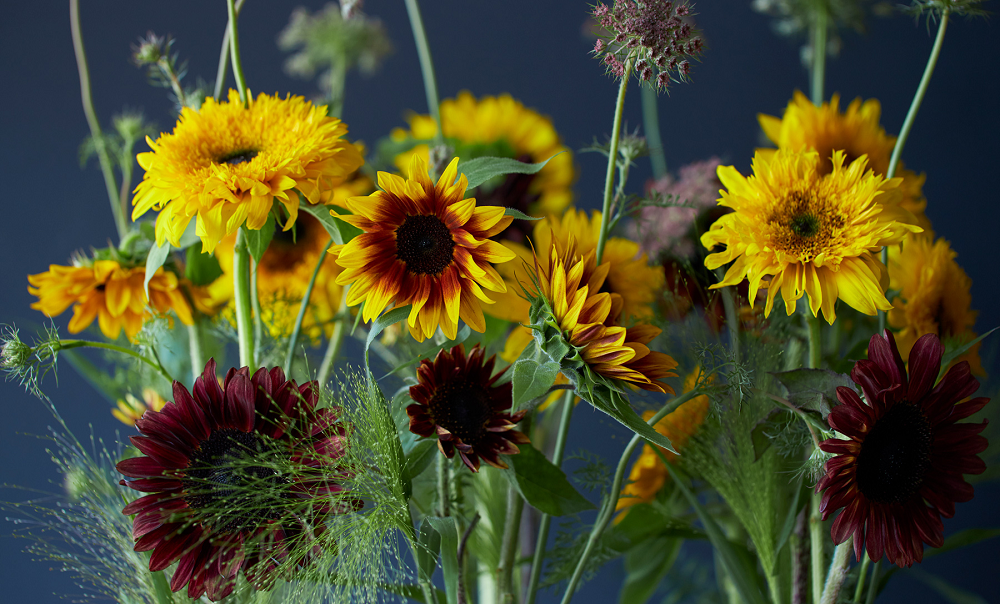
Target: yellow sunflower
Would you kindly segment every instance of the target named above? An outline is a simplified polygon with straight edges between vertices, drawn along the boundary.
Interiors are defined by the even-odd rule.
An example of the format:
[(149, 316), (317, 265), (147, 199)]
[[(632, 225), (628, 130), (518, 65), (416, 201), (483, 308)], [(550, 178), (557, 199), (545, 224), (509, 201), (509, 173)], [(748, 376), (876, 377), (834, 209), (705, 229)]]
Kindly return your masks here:
[[(669, 478), (669, 471), (651, 444), (646, 443), (630, 471), (629, 482), (623, 490), (615, 510), (621, 510), (637, 504), (651, 502)], [(683, 449), (689, 439), (700, 427), (704, 421), (709, 408), (709, 398), (705, 394), (692, 399), (664, 417), (654, 426), (655, 430), (668, 438), (675, 449), (679, 452)], [(700, 376), (700, 370), (697, 369), (685, 377), (683, 388), (684, 393), (694, 390)], [(668, 462), (673, 462), (678, 455), (660, 447), (661, 452)], [(649, 421), (656, 412), (650, 410), (643, 413), (643, 419)]]
[[(820, 155), (820, 174), (826, 174), (832, 171), (831, 157), (834, 150), (844, 151), (847, 165), (862, 156), (868, 156), (869, 168), (876, 174), (885, 178), (896, 138), (888, 135), (880, 123), (881, 106), (877, 99), (863, 101), (859, 98), (854, 99), (842, 114), (839, 109), (840, 95), (834, 94), (829, 102), (817, 107), (801, 91), (796, 91), (781, 118), (758, 113), (759, 123), (769, 139), (781, 149), (792, 151), (817, 151)], [(922, 193), (925, 175), (906, 170), (900, 163), (895, 174), (900, 178), (901, 206), (915, 215), (917, 225), (929, 231), (931, 225), (924, 213), (927, 203)], [(764, 155), (775, 153), (770, 149), (760, 149), (760, 153)]]
[(769, 316), (776, 295), (780, 290), (789, 316), (795, 311), (797, 300), (807, 293), (811, 312), (817, 317), (821, 309), (829, 324), (835, 320), (834, 302), (839, 298), (858, 311), (870, 315), (893, 308), (883, 294), (888, 281), (884, 265), (876, 257), (882, 246), (899, 243), (908, 232), (920, 232), (911, 213), (899, 207), (898, 179), (886, 180), (867, 169), (867, 160), (863, 156), (845, 167), (845, 152), (837, 150), (832, 154), (832, 170), (824, 175), (821, 169), (821, 157), (816, 151), (794, 152), (779, 150), (767, 157), (758, 152), (753, 160), (753, 177), (743, 177), (733, 166), (719, 166), (718, 175), (725, 188), (718, 203), (735, 211), (720, 217), (700, 239), (709, 251), (721, 243), (727, 248), (706, 257), (705, 266), (711, 270), (733, 261), (722, 282), (710, 287), (715, 288), (738, 284), (745, 278), (749, 279), (750, 304), (754, 303), (763, 280), (769, 278), (764, 316)]
[(122, 328), (131, 340), (141, 329), (144, 322), (152, 317), (153, 313), (164, 314), (173, 310), (182, 323), (189, 325), (193, 323), (192, 308), (182, 289), (182, 284), (193, 290), (173, 273), (160, 267), (149, 282), (149, 299), (144, 290), (145, 267), (126, 268), (114, 260), (95, 260), (73, 266), (51, 265), (46, 272), (28, 276), (28, 292), (40, 299), (30, 306), (53, 318), (73, 305), (73, 316), (68, 327), (70, 333), (78, 333), (87, 328), (96, 318), (103, 334), (111, 340), (117, 339)]
[(323, 194), (350, 176), (364, 162), (355, 146), (344, 139), (348, 129), (340, 120), (327, 116), (326, 107), (313, 105), (301, 97), (289, 96), (284, 99), (263, 94), (243, 104), (235, 91), (230, 91), (227, 103), (207, 98), (200, 110), (184, 108), (172, 133), (163, 133), (156, 141), (146, 138), (152, 151), (138, 154), (137, 160), (145, 172), (142, 182), (135, 189), (133, 221), (151, 209), (161, 210), (156, 222), (156, 240), (159, 245), (168, 240), (175, 246), (192, 219), (197, 217), (196, 232), (203, 242), (203, 251), (211, 253), (225, 236), (233, 234), (245, 223), (248, 229), (261, 229), (275, 200), (280, 201), (289, 215), (284, 230), (290, 229), (297, 218), (300, 193), (311, 203), (319, 203)]
[[(308, 285), (320, 256), (326, 253), (329, 236), (319, 221), (309, 214), (301, 213), (291, 231), (277, 231), (257, 267), (257, 285), (263, 320), (273, 338), (284, 338), (290, 336)], [(342, 269), (330, 257), (322, 265), (310, 297), (309, 307), (303, 320), (302, 333), (314, 341), (323, 335), (332, 333), (333, 320), (339, 309), (343, 289), (335, 281)], [(224, 274), (209, 286), (214, 301), (227, 305), (227, 316), (235, 322), (233, 294), (233, 254), (235, 234), (224, 239), (216, 249), (215, 253)]]
[[(478, 203), (514, 207), (534, 215), (558, 215), (573, 202), (571, 187), (575, 177), (572, 153), (564, 146), (550, 119), (524, 106), (508, 94), (485, 96), (478, 100), (469, 91), (462, 91), (457, 98), (442, 101), (440, 107), (443, 135), (456, 146), (455, 155), (471, 157), (488, 155), (510, 157), (533, 163), (541, 162), (560, 152), (537, 175), (508, 175), (506, 184), (496, 188), (487, 200), (481, 193)], [(437, 129), (433, 119), (428, 115), (410, 114), (407, 119), (410, 130), (396, 129), (391, 133), (394, 140), (401, 141), (408, 139), (427, 140), (436, 137)], [(420, 144), (397, 156), (395, 162), (401, 172), (406, 168), (412, 155), (416, 153), (428, 161), (428, 144)]]
[[(955, 259), (958, 255), (950, 247), (949, 242), (943, 239), (934, 240), (927, 233), (906, 238), (903, 245), (890, 247), (888, 269), (891, 288), (900, 292), (888, 314), (889, 325), (898, 331), (896, 341), (903, 360), (907, 362), (910, 351), (917, 339), (931, 332), (944, 340), (951, 339), (966, 343), (976, 337), (974, 330), (977, 312), (971, 309), (971, 280)], [(976, 344), (960, 360), (968, 360), (974, 373), (984, 375)]]
[(505, 292), (505, 284), (491, 263), (508, 262), (516, 257), (509, 249), (489, 239), (503, 231), (512, 221), (500, 207), (476, 207), (476, 199), (465, 197), (468, 180), (457, 172), (458, 158), (453, 159), (435, 185), (429, 178), (426, 162), (417, 154), (411, 158), (408, 180), (382, 171), (377, 174), (380, 190), (366, 197), (355, 197), (348, 200), (348, 207), (354, 214), (337, 217), (365, 231), (346, 244), (333, 246), (330, 250), (343, 270), (336, 281), (339, 285), (351, 285), (346, 303), (352, 306), (365, 301), (362, 317), (368, 323), (392, 303), (397, 307), (412, 305), (407, 322), (412, 336), (420, 342), (433, 335), (439, 326), (450, 340), (456, 337), (459, 317), (475, 331), (484, 332), (486, 323), (479, 303), (494, 303), (483, 291)]
[(673, 389), (660, 378), (677, 377), (671, 370), (678, 364), (668, 355), (650, 350), (647, 346), (662, 330), (644, 322), (628, 328), (620, 324), (623, 302), (621, 295), (601, 291), (610, 267), (609, 262), (596, 266), (596, 251), (583, 255), (579, 254), (571, 236), (564, 246), (557, 240), (548, 251), (549, 263), (536, 263), (535, 269), (541, 295), (550, 303), (554, 318), (567, 341), (579, 349), (584, 362), (596, 373), (609, 378), (621, 380), (645, 390), (673, 393)]
[[(606, 242), (603, 260), (610, 268), (601, 290), (619, 295), (622, 300), (622, 320), (627, 321), (649, 321), (654, 317), (653, 304), (664, 289), (665, 279), (662, 268), (650, 265), (646, 254), (640, 252), (639, 244), (628, 239), (613, 237)], [(601, 212), (593, 211), (589, 218), (584, 210), (570, 209), (561, 217), (552, 216), (534, 223), (531, 244), (538, 253), (538, 261), (546, 266), (550, 257), (545, 251), (551, 249), (555, 240), (564, 247), (571, 237), (575, 242), (577, 252), (584, 255), (596, 250), (602, 219)], [(507, 286), (507, 291), (496, 296), (497, 304), (488, 307), (485, 312), (498, 318), (514, 322), (527, 323), (529, 306), (521, 287), (534, 291), (527, 270), (534, 265), (535, 255), (529, 247), (505, 240), (504, 244), (517, 254), (519, 260), (497, 267)]]
[(121, 422), (129, 426), (135, 426), (136, 421), (140, 419), (147, 410), (159, 412), (168, 402), (160, 396), (156, 391), (150, 388), (144, 388), (142, 392), (143, 400), (140, 400), (130, 393), (125, 394), (125, 399), (117, 401), (117, 408), (112, 409), (112, 415)]

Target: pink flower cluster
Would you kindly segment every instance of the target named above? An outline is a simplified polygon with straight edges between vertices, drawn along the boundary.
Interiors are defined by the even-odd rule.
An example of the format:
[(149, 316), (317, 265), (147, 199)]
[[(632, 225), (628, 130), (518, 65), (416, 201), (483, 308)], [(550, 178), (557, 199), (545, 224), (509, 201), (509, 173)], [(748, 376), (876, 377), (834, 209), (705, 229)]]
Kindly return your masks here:
[(650, 258), (657, 259), (666, 254), (680, 259), (693, 257), (697, 248), (697, 235), (692, 233), (695, 220), (703, 211), (716, 206), (721, 185), (715, 173), (721, 161), (714, 157), (707, 160), (692, 163), (680, 168), (678, 179), (669, 174), (647, 185), (647, 195), (657, 194), (673, 197), (675, 202), (687, 207), (644, 207), (630, 228), (630, 236), (640, 243), (641, 248)]
[(609, 40), (598, 39), (593, 50), (595, 56), (602, 58), (608, 73), (618, 78), (624, 77), (627, 63), (634, 60), (634, 71), (641, 81), (652, 82), (655, 68), (658, 73), (655, 79), (655, 86), (666, 89), (671, 79), (684, 81), (692, 69), (688, 59), (701, 53), (704, 43), (690, 23), (682, 19), (691, 15), (690, 7), (685, 0), (675, 2), (667, 0), (615, 0), (612, 7), (600, 2), (593, 9), (593, 16), (609, 34)]

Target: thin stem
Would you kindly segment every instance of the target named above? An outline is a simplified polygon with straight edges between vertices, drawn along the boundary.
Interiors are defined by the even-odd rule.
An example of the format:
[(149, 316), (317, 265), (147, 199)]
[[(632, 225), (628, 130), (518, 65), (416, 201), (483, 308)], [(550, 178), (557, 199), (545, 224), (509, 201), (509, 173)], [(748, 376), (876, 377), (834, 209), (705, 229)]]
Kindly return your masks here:
[(440, 113), (440, 105), (433, 63), (426, 33), (417, 0), (405, 0), (406, 6), (418, 53), (429, 110), (437, 128), (437, 133), (434, 140), (439, 144), (444, 142)]
[(241, 101), (247, 104), (247, 100), (246, 84), (241, 62), (239, 48), (239, 42), (237, 22), (237, 17), (234, 0), (227, 0), (227, 5), (229, 21), (229, 43), (233, 71)]
[(118, 203), (124, 215), (129, 202), (129, 197), (132, 189), (131, 185), (133, 173), (133, 166), (134, 156), (130, 153), (120, 158), (119, 164), (119, 168), (121, 172), (121, 182), (118, 195)]
[(438, 517), (446, 517), (450, 515), (450, 500), (448, 468), (448, 459), (443, 455), (437, 455), (437, 480), (438, 502)]
[[(726, 318), (727, 329), (730, 339), (730, 343), (733, 353), (733, 358), (736, 363), (740, 363), (739, 321), (733, 292), (735, 288), (732, 286), (726, 286), (721, 289), (724, 310)], [(720, 282), (724, 280), (724, 271), (720, 268), (716, 270), (716, 276)]]
[(350, 319), (350, 315), (347, 311), (347, 305), (348, 287), (344, 287), (338, 310), (341, 314), (340, 318), (335, 322), (333, 332), (330, 337), (327, 349), (324, 355), (318, 374), (318, 380), (321, 385), (326, 384), (334, 361), (339, 353), (346, 331), (346, 324)]
[(256, 369), (254, 361), (254, 341), (252, 331), (253, 321), (251, 307), (251, 289), (250, 256), (246, 242), (245, 228), (241, 227), (237, 232), (233, 258), (234, 273), (233, 278), (240, 357), (240, 365), (250, 368), (251, 374)]
[(145, 363), (153, 368), (170, 383), (174, 382), (173, 378), (157, 360), (151, 359), (131, 349), (108, 343), (74, 339), (70, 340), (59, 340), (59, 350), (65, 350), (84, 347), (100, 348), (110, 350), (131, 356)]
[(84, 111), (95, 147), (111, 205), (119, 240), (123, 238), (128, 229), (128, 225), (115, 180), (110, 157), (106, 148), (100, 124), (95, 111), (92, 97), (89, 72), (81, 31), (79, 8), (79, 0), (70, 0), (70, 9), (71, 31), (80, 82), (81, 98)]
[(871, 560), (869, 556), (865, 554), (862, 559), (861, 565), (852, 602), (854, 604), (859, 604), (861, 601), (861, 597), (864, 590), (865, 581)]
[(189, 345), (189, 350), (192, 374), (192, 379), (197, 379), (204, 369), (205, 363), (201, 339), (201, 320), (200, 316), (195, 316), (192, 324), (187, 326)]
[(825, 71), (826, 54), (828, 27), (828, 15), (825, 2), (815, 1), (814, 20), (812, 24), (812, 52), (811, 87), (811, 99), (814, 105), (818, 106), (822, 104), (824, 97)]
[(257, 279), (257, 263), (251, 259), (250, 291), (253, 322), (254, 352), (254, 366), (259, 365), (259, 356), (263, 347), (263, 317), (259, 294)]
[(819, 510), (821, 499), (821, 494), (813, 493), (811, 499), (811, 511), (809, 520), (810, 534), (811, 579), (813, 599), (814, 604), (820, 604), (822, 597), (825, 564), (824, 547), (824, 540), (825, 536), (823, 522)]
[(602, 210), (602, 221), (596, 251), (596, 260), (599, 266), (602, 260), (604, 249), (610, 228), (611, 222), (611, 207), (614, 189), (615, 170), (617, 163), (620, 133), (626, 92), (633, 64), (632, 60), (627, 60), (625, 64), (625, 72), (622, 78), (617, 99), (612, 132), (609, 149), (604, 196)]
[(328, 110), (328, 115), (339, 118), (342, 116), (345, 96), (344, 87), (347, 70), (347, 60), (342, 56), (338, 56), (333, 65), (331, 70), (330, 99)]
[[(319, 273), (324, 262), (328, 254), (321, 253), (305, 290), (289, 341), (284, 366), (284, 371), (287, 376), (291, 375), (291, 370), (295, 349), (297, 345), (305, 315), (309, 306), (309, 302)], [(335, 242), (331, 237), (324, 249), (328, 249)]]
[(654, 178), (658, 180), (664, 177), (667, 173), (667, 166), (665, 158), (665, 151), (662, 141), (658, 115), (658, 95), (651, 87), (640, 87), (641, 89), (644, 127)]
[[(562, 604), (567, 604), (571, 601), (583, 574), (587, 561), (592, 553), (594, 548), (613, 516), (621, 493), (622, 484), (629, 459), (642, 440), (637, 434), (632, 437), (620, 458), (609, 494), (603, 505), (583, 551), (561, 601)], [(655, 426), (662, 418), (693, 398), (702, 394), (701, 389), (694, 389), (673, 399), (646, 422), (651, 426)]]
[[(222, 94), (225, 81), (228, 70), (229, 61), (230, 31), (230, 25), (228, 21), (223, 37), (213, 95), (216, 100), (219, 100)], [(245, 1), (246, 0), (237, 0), (235, 7), (236, 16), (238, 17)]]
[(881, 561), (881, 557), (874, 565), (872, 569), (872, 573), (866, 598), (866, 604), (873, 604), (877, 595), (877, 591), (879, 582), (879, 574)]
[(821, 326), (819, 317), (815, 316), (807, 309), (805, 315), (808, 328), (809, 354), (808, 363), (808, 367), (815, 369), (820, 367), (822, 356)]
[(822, 594), (821, 604), (836, 604), (840, 591), (848, 573), (853, 542), (853, 538), (848, 538), (847, 540), (836, 547)]
[(497, 593), (497, 604), (512, 604), (514, 600), (514, 593), (513, 570), (517, 549), (518, 534), (520, 529), (524, 500), (516, 490), (512, 488), (507, 490), (507, 509), (501, 546), (500, 557), (500, 566), (498, 570)]
[[(550, 514), (542, 514), (539, 525), (535, 548), (532, 560), (525, 604), (534, 604), (540, 579), (551, 520)], [(562, 399), (563, 412), (561, 417), (552, 458), (553, 465), (560, 468), (563, 458), (574, 406), (575, 392), (571, 390), (567, 390)]]
[(456, 600), (458, 604), (467, 604), (465, 580), (465, 553), (468, 541), (473, 531), (480, 519), (480, 513), (476, 512), (465, 531), (459, 544), (457, 553), (458, 571), (458, 576)]

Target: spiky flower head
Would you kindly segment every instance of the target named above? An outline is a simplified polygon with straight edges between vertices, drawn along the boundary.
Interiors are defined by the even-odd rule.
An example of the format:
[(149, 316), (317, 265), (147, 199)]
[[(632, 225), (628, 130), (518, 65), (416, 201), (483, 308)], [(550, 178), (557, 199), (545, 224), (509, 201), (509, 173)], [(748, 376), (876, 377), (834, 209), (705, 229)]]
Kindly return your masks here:
[(600, 2), (593, 8), (592, 15), (607, 33), (607, 37), (597, 41), (592, 53), (605, 64), (607, 73), (621, 80), (631, 71), (641, 81), (661, 90), (666, 89), (671, 81), (687, 81), (691, 68), (690, 62), (703, 52), (703, 40), (691, 23), (692, 12), (688, 0), (615, 0), (612, 7)]
[(22, 341), (19, 337), (17, 329), (11, 326), (4, 326), (4, 332), (0, 339), (0, 368), (6, 371), (13, 371), (26, 364), (30, 360), (32, 352), (32, 348)]

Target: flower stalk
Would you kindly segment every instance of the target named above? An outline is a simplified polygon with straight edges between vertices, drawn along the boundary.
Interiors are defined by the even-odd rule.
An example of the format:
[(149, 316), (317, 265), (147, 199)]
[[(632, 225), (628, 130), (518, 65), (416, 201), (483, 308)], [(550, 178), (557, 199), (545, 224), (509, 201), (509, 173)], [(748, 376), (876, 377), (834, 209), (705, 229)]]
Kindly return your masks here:
[(187, 326), (189, 344), (189, 348), (192, 376), (192, 380), (197, 379), (205, 365), (205, 361), (202, 346), (202, 341), (201, 316), (196, 316), (192, 324)]
[[(216, 100), (221, 100), (225, 82), (228, 71), (230, 48), (230, 40), (231, 24), (228, 22), (223, 36), (214, 89), (213, 96)], [(237, 0), (234, 7), (235, 16), (238, 17), (245, 1), (246, 0)]]
[(347, 307), (346, 303), (348, 295), (349, 286), (345, 286), (341, 298), (339, 308), (341, 316), (335, 321), (333, 331), (329, 339), (328, 345), (320, 366), (317, 379), (322, 386), (327, 383), (334, 362), (339, 353), (346, 331), (346, 323), (350, 318), (350, 314), (346, 311)]
[[(291, 375), (291, 368), (295, 350), (297, 346), (304, 318), (309, 306), (309, 302), (319, 273), (328, 254), (320, 254), (313, 272), (308, 283), (296, 318), (287, 348), (285, 362), (283, 368), (286, 375)], [(327, 249), (335, 243), (331, 237), (324, 248)]]
[(229, 21), (229, 46), (233, 71), (241, 101), (245, 104), (248, 102), (245, 78), (240, 57), (238, 32), (237, 23), (237, 15), (234, 0), (227, 0), (227, 6)]
[(814, 2), (815, 8), (813, 17), (811, 37), (812, 53), (811, 82), (811, 100), (816, 106), (820, 106), (824, 99), (826, 51), (827, 43), (829, 14), (824, 1)]
[(860, 604), (862, 594), (863, 593), (868, 570), (871, 560), (869, 556), (865, 555), (862, 559), (855, 590), (852, 601), (853, 604)]
[(617, 164), (617, 160), (625, 97), (634, 61), (630, 59), (625, 62), (625, 72), (621, 79), (616, 105), (611, 138), (609, 147), (604, 196), (602, 208), (602, 222), (596, 249), (596, 263), (601, 263), (606, 242), (609, 235), (611, 220), (611, 208), (614, 190), (615, 173)]
[(652, 87), (640, 87), (641, 92), (644, 128), (653, 172), (654, 179), (658, 180), (667, 175), (667, 167), (658, 116), (658, 95)]
[(442, 144), (444, 140), (440, 115), (440, 105), (433, 62), (426, 33), (421, 16), (418, 0), (405, 0), (406, 6), (418, 53), (429, 110), (437, 128), (435, 138), (436, 144)]
[(234, 299), (236, 308), (237, 330), (239, 342), (240, 365), (250, 367), (251, 372), (256, 369), (255, 361), (253, 327), (250, 264), (250, 256), (247, 246), (245, 226), (238, 229), (233, 255), (233, 265)]
[(848, 538), (847, 540), (836, 547), (823, 590), (820, 604), (836, 604), (840, 591), (847, 576), (850, 564), (850, 557), (852, 550), (853, 538)]
[(108, 343), (74, 339), (62, 339), (58, 341), (57, 350), (66, 350), (85, 347), (100, 348), (110, 350), (131, 356), (148, 365), (154, 369), (165, 379), (171, 383), (174, 381), (172, 377), (157, 359), (151, 359), (148, 357), (128, 348)]

